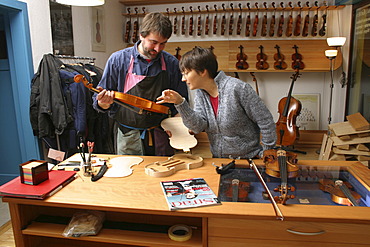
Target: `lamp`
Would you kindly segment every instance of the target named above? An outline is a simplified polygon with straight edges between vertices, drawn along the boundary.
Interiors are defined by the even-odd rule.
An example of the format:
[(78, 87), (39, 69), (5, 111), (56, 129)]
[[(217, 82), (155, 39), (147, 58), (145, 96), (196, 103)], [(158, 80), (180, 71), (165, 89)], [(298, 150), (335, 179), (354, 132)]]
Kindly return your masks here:
[(105, 2), (105, 0), (55, 0), (57, 3), (66, 5), (79, 6), (96, 6), (103, 5)]
[(328, 46), (333, 47), (342, 47), (345, 43), (346, 41), (346, 37), (329, 37), (328, 39), (327, 37), (327, 42)]
[(330, 72), (331, 76), (330, 93), (329, 109), (328, 124), (332, 123), (331, 122), (331, 118), (332, 102), (333, 86), (334, 88), (333, 75), (334, 69), (333, 65), (333, 61), (336, 57), (338, 53), (338, 51), (336, 50), (327, 50), (325, 51), (325, 55), (330, 61)]

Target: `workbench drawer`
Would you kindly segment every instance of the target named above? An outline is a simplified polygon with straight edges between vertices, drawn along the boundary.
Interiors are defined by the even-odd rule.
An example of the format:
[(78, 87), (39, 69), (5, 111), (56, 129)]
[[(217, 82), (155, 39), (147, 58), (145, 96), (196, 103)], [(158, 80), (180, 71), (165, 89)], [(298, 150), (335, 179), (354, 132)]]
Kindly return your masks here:
[(325, 243), (360, 244), (369, 244), (369, 240), (370, 224), (364, 224), (337, 223), (315, 222), (304, 222), (290, 221), (268, 220), (252, 220), (236, 219), (214, 218), (209, 218), (208, 223), (208, 234), (210, 242), (214, 238), (227, 238), (237, 242), (236, 239), (248, 239), (270, 241), (276, 242), (290, 240), (299, 241), (300, 243), (309, 242)]

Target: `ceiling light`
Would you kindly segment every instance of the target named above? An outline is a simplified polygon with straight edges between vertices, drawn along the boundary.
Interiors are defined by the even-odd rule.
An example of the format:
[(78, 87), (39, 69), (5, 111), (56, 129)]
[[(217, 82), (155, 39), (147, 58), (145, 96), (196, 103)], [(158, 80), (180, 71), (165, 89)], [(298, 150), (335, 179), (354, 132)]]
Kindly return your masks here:
[(66, 5), (79, 6), (96, 6), (103, 5), (105, 1), (103, 0), (56, 0), (56, 2), (62, 4)]
[(344, 45), (346, 41), (346, 37), (329, 37), (331, 38), (327, 38), (327, 44), (331, 47), (342, 47)]

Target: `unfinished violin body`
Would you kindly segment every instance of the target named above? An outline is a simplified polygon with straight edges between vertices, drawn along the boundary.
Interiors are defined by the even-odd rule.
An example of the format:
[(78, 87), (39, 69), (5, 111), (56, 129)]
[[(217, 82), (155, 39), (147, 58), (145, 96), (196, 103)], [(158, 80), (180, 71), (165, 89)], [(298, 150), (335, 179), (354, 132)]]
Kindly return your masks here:
[(200, 167), (203, 165), (203, 158), (199, 156), (188, 154), (176, 154), (175, 156), (169, 157), (167, 161), (159, 161), (149, 164), (145, 166), (145, 173), (150, 176), (157, 177), (164, 177), (169, 176), (177, 172), (177, 171), (185, 169), (188, 170)]

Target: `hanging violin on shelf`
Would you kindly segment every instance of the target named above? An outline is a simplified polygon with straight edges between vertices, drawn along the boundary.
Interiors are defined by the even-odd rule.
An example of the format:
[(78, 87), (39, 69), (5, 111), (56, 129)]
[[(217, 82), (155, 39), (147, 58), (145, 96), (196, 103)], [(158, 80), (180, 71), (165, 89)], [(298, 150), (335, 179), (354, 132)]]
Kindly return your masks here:
[(136, 19), (134, 23), (134, 30), (132, 40), (133, 43), (136, 43), (139, 39), (138, 33), (139, 31), (139, 18), (138, 9), (136, 6), (135, 11), (136, 15)]
[(310, 18), (309, 11), (310, 13), (309, 6), (309, 0), (308, 2), (307, 0), (306, 5), (308, 9), (307, 13), (305, 17), (304, 22), (302, 33), (303, 38), (304, 37), (307, 37), (308, 35), (308, 31)]
[(302, 61), (303, 58), (301, 54), (299, 53), (298, 52), (298, 47), (299, 46), (295, 45), (294, 44), (293, 49), (295, 49), (295, 53), (292, 56), (292, 61), (293, 59), (292, 65), (292, 69), (297, 70), (303, 70), (305, 66), (303, 62)]
[(215, 13), (213, 21), (213, 34), (217, 34), (218, 23), (217, 14), (217, 5), (214, 5)]
[(288, 37), (292, 36), (293, 24), (293, 11), (292, 2), (289, 2), (288, 4), (291, 9), (290, 15), (289, 15), (287, 23), (286, 32), (286, 36)]
[(301, 33), (301, 27), (302, 17), (301, 13), (302, 7), (301, 8), (301, 3), (299, 0), (298, 4), (300, 11), (299, 9), (299, 13), (296, 17), (296, 20), (294, 30), (294, 36), (299, 36)]
[(273, 13), (271, 17), (269, 31), (269, 36), (272, 37), (274, 36), (275, 32), (275, 25), (276, 19), (275, 21), (276, 17), (275, 18), (276, 11), (275, 2), (272, 2), (272, 5), (274, 9)]
[(259, 47), (260, 51), (257, 55), (257, 59), (256, 68), (259, 70), (267, 70), (269, 67), (268, 63), (266, 62), (267, 58), (267, 55), (263, 53), (263, 48), (264, 48), (261, 44)]
[(266, 36), (267, 34), (267, 4), (265, 1), (263, 4), (265, 8), (265, 11), (262, 21), (261, 36)]
[(311, 35), (313, 36), (317, 36), (318, 24), (318, 1), (315, 1), (316, 13), (313, 18), (312, 24)]
[(277, 70), (285, 70), (287, 67), (287, 65), (285, 61), (284, 62), (285, 57), (282, 53), (281, 55), (280, 48), (280, 46), (277, 45), (273, 48), (276, 48), (277, 52), (274, 56), (275, 61), (274, 66), (274, 68)]
[(255, 4), (257, 11), (255, 15), (253, 26), (253, 30), (252, 35), (253, 36), (255, 37), (257, 34), (258, 28), (259, 18), (258, 16), (259, 12), (258, 3), (256, 2)]
[(189, 7), (191, 12), (191, 16), (189, 20), (189, 35), (192, 36), (193, 34), (194, 28), (193, 13), (192, 6)]
[(177, 10), (178, 9), (174, 8), (175, 18), (174, 16), (173, 26), (174, 34), (177, 34), (178, 30), (178, 25), (177, 14)]
[(282, 146), (289, 146), (294, 145), (295, 141), (299, 138), (299, 129), (296, 125), (296, 119), (300, 112), (302, 107), (301, 102), (293, 97), (292, 94), (294, 83), (300, 75), (298, 70), (291, 78), (292, 80), (288, 94), (288, 96), (281, 99), (278, 104), (279, 119), (276, 123), (277, 140), (276, 144)]
[(222, 4), (222, 7), (224, 11), (224, 13), (222, 17), (221, 24), (221, 35), (224, 35), (226, 30), (226, 13), (225, 4)]
[(198, 6), (199, 13), (197, 27), (197, 36), (201, 36), (202, 32), (202, 27), (201, 12), (201, 8), (202, 7)]
[(129, 43), (130, 41), (131, 25), (131, 17), (130, 8), (127, 8), (128, 16), (129, 14), (129, 19), (126, 23), (126, 28), (125, 37), (124, 39), (125, 43)]
[(247, 5), (248, 9), (248, 13), (246, 23), (245, 32), (245, 36), (248, 37), (250, 36), (250, 27), (251, 23), (250, 10), (250, 4), (248, 1)]
[(283, 33), (284, 21), (285, 20), (284, 13), (284, 3), (282, 2), (280, 3), (282, 10), (279, 20), (277, 34), (278, 37), (281, 37)]
[(241, 34), (242, 22), (243, 18), (242, 20), (242, 5), (240, 2), (239, 5), (238, 4), (240, 11), (240, 12), (237, 23), (237, 29), (236, 34), (239, 35)]
[(247, 62), (246, 63), (247, 59), (247, 55), (243, 52), (243, 48), (244, 48), (241, 44), (238, 48), (240, 49), (240, 51), (237, 55), (237, 58), (238, 62), (236, 64), (236, 68), (241, 70), (245, 70), (249, 68), (249, 66)]
[(209, 6), (207, 4), (206, 6), (207, 14), (205, 24), (205, 35), (208, 35), (209, 33), (209, 20), (210, 22), (209, 13), (209, 8), (208, 10)]
[[(322, 26), (319, 31), (319, 35), (321, 36), (325, 36), (326, 32), (326, 28), (327, 14), (327, 9), (325, 9), (325, 11), (323, 15), (322, 16), (323, 21), (322, 22)], [(326, 6), (326, 2), (324, 0), (324, 6)]]
[(175, 57), (179, 60), (181, 59), (181, 54), (180, 56), (179, 52), (181, 49), (182, 48), (178, 47), (177, 46), (176, 51)]
[(230, 3), (231, 11), (232, 11), (230, 16), (229, 23), (229, 35), (232, 35), (233, 33), (234, 18), (233, 13), (234, 12), (233, 5), (234, 4)]
[(183, 14), (181, 24), (181, 34), (184, 35), (186, 34), (186, 26), (185, 11), (183, 6), (182, 8), (182, 12)]

